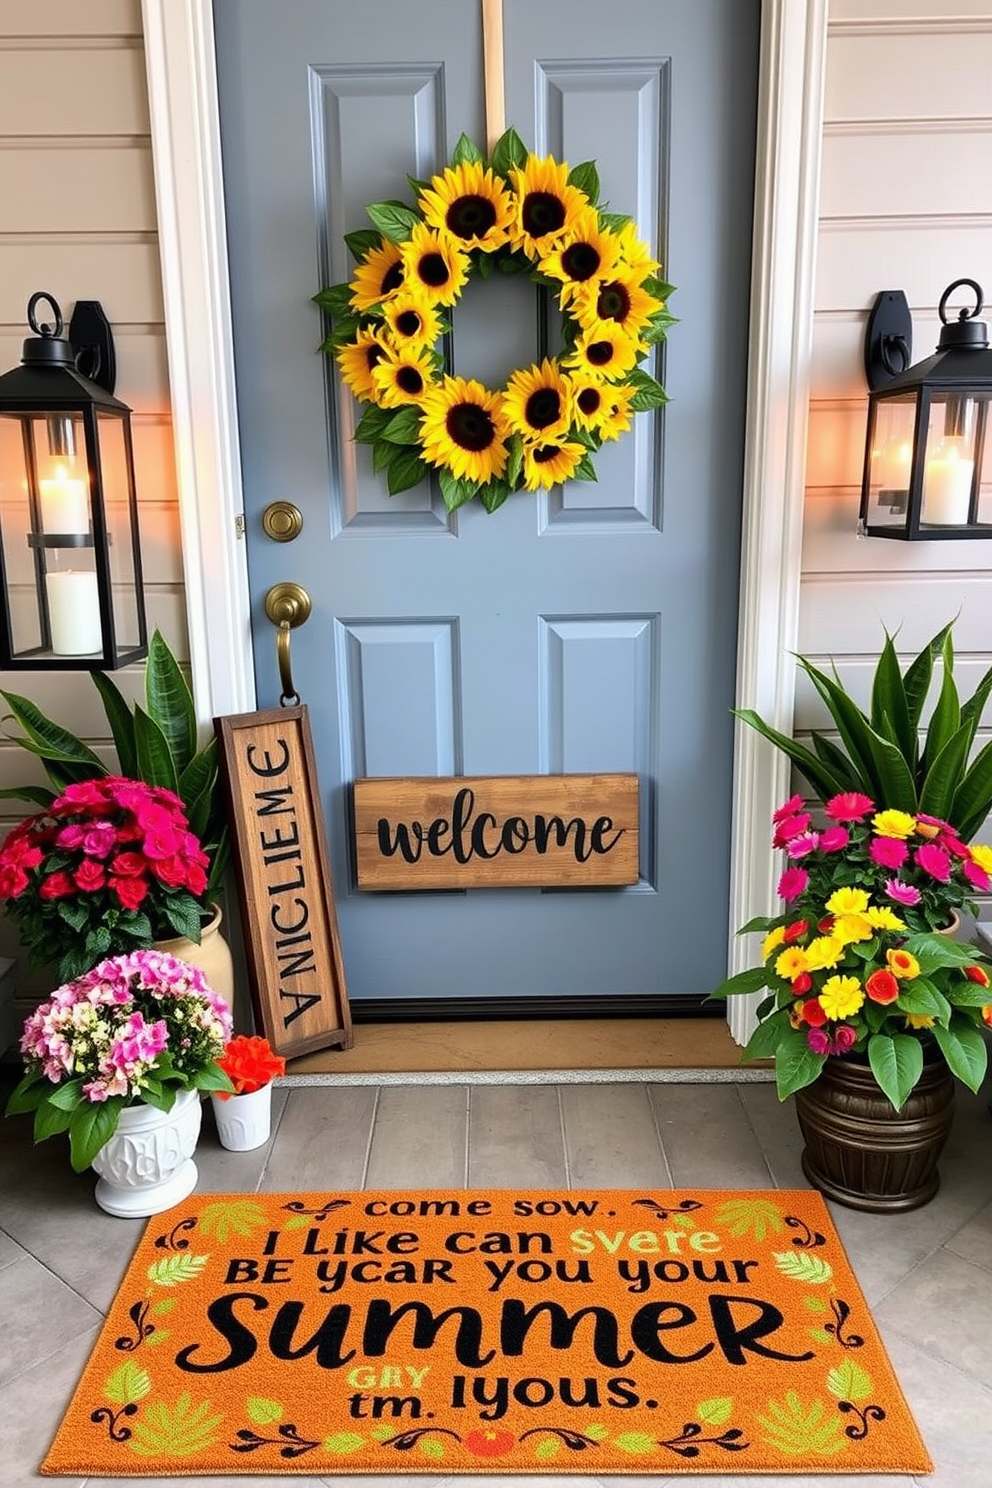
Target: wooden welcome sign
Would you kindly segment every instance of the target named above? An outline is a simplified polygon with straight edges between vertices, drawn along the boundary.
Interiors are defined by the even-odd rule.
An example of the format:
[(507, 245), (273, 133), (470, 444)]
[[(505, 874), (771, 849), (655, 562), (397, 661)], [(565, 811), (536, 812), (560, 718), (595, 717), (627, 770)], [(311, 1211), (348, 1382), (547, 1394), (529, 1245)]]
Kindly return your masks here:
[(287, 1058), (333, 1045), (351, 1048), (352, 1035), (309, 722), (306, 707), (288, 707), (214, 719), (228, 794), (234, 851), (256, 1021), (276, 1051)]
[(362, 778), (354, 782), (354, 811), (358, 886), (365, 890), (396, 890), (570, 886), (625, 886), (638, 882), (638, 777), (634, 774), (574, 775), (487, 777)]

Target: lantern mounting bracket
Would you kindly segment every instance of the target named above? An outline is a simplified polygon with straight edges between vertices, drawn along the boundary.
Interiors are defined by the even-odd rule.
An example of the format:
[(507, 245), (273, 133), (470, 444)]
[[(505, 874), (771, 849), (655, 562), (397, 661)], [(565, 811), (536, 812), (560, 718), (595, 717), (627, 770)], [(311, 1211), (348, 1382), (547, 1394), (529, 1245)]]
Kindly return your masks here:
[(81, 300), (76, 302), (68, 329), (68, 338), (75, 355), (77, 370), (112, 396), (116, 386), (116, 354), (111, 326), (99, 301)]
[(885, 290), (877, 295), (867, 323), (864, 350), (864, 361), (866, 380), (870, 390), (875, 391), (909, 368), (912, 358), (912, 317), (905, 294), (900, 290)]

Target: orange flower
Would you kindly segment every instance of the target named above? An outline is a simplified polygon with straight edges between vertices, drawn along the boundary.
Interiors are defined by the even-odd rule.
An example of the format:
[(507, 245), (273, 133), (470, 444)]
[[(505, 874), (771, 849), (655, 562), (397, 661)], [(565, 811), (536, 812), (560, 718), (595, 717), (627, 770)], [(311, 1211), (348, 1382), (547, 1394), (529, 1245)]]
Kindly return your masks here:
[(889, 949), (886, 954), (888, 968), (897, 979), (912, 979), (919, 975), (920, 969), (919, 963), (911, 953), (901, 949)]
[(976, 965), (971, 965), (964, 968), (966, 978), (979, 985), (985, 987), (990, 986), (990, 979), (987, 973), (983, 967)]
[(890, 1004), (896, 1001), (899, 995), (899, 986), (896, 976), (890, 971), (880, 968), (873, 972), (868, 978), (865, 984), (865, 989), (870, 1000), (880, 1004)]
[[(274, 1053), (265, 1037), (239, 1035), (228, 1041), (223, 1056), (217, 1061), (234, 1085), (234, 1094), (243, 1094), (257, 1091), (276, 1077), (285, 1074), (285, 1059)], [(218, 1092), (221, 1099), (229, 1099), (230, 1095), (226, 1092)]]

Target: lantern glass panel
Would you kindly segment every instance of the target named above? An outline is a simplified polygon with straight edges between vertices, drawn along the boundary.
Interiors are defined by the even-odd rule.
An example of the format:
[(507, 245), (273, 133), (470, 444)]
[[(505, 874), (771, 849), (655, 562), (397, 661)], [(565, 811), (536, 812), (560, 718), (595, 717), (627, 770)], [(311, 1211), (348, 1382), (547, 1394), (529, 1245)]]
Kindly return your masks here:
[(909, 393), (904, 396), (876, 399), (869, 471), (869, 497), (867, 520), (872, 525), (905, 526), (908, 503), (917, 402), (916, 393)]
[(27, 541), (32, 525), (27, 464), (30, 445), (30, 427), (22, 414), (2, 414), (0, 418), (0, 544), (2, 548), (3, 577), (10, 618), (12, 648), (15, 654), (34, 651), (42, 647), (42, 625), (36, 590), (36, 554)]
[(936, 526), (964, 526), (969, 520), (977, 462), (981, 452), (978, 447), (979, 430), (983, 429), (987, 410), (987, 398), (968, 393), (948, 393), (934, 391), (931, 400), (923, 461), (921, 523)]
[(137, 587), (136, 556), (137, 549), (136, 512), (132, 474), (133, 462), (127, 425), (122, 417), (100, 411), (98, 417), (103, 493), (108, 542), (115, 638), (118, 649), (129, 650), (142, 644)]

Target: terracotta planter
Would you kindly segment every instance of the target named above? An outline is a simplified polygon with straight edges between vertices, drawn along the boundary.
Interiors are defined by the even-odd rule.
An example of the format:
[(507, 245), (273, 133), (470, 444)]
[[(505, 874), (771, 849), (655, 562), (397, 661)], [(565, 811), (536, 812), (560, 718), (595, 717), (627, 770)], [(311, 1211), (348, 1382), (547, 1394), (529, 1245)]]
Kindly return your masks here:
[(107, 1212), (118, 1217), (146, 1217), (163, 1211), (182, 1201), (195, 1187), (199, 1173), (192, 1159), (201, 1125), (201, 1097), (197, 1090), (182, 1090), (168, 1113), (143, 1103), (124, 1108), (116, 1131), (91, 1162), (99, 1177), (95, 1192), (96, 1203)]
[(800, 1128), (806, 1143), (801, 1160), (808, 1181), (826, 1196), (848, 1207), (870, 1212), (907, 1211), (924, 1205), (934, 1197), (939, 1186), (938, 1161), (953, 1121), (955, 1089), (953, 1078), (941, 1059), (924, 1065), (923, 1075), (900, 1112), (896, 1112), (877, 1084), (866, 1061), (830, 1057), (817, 1080), (794, 1096)]
[(233, 1012), (234, 992), (234, 968), (232, 950), (220, 931), (223, 915), (219, 905), (212, 903), (209, 907), (213, 915), (203, 928), (199, 944), (185, 937), (179, 937), (154, 942), (154, 948), (198, 967), (203, 971), (211, 988), (226, 1001)]

